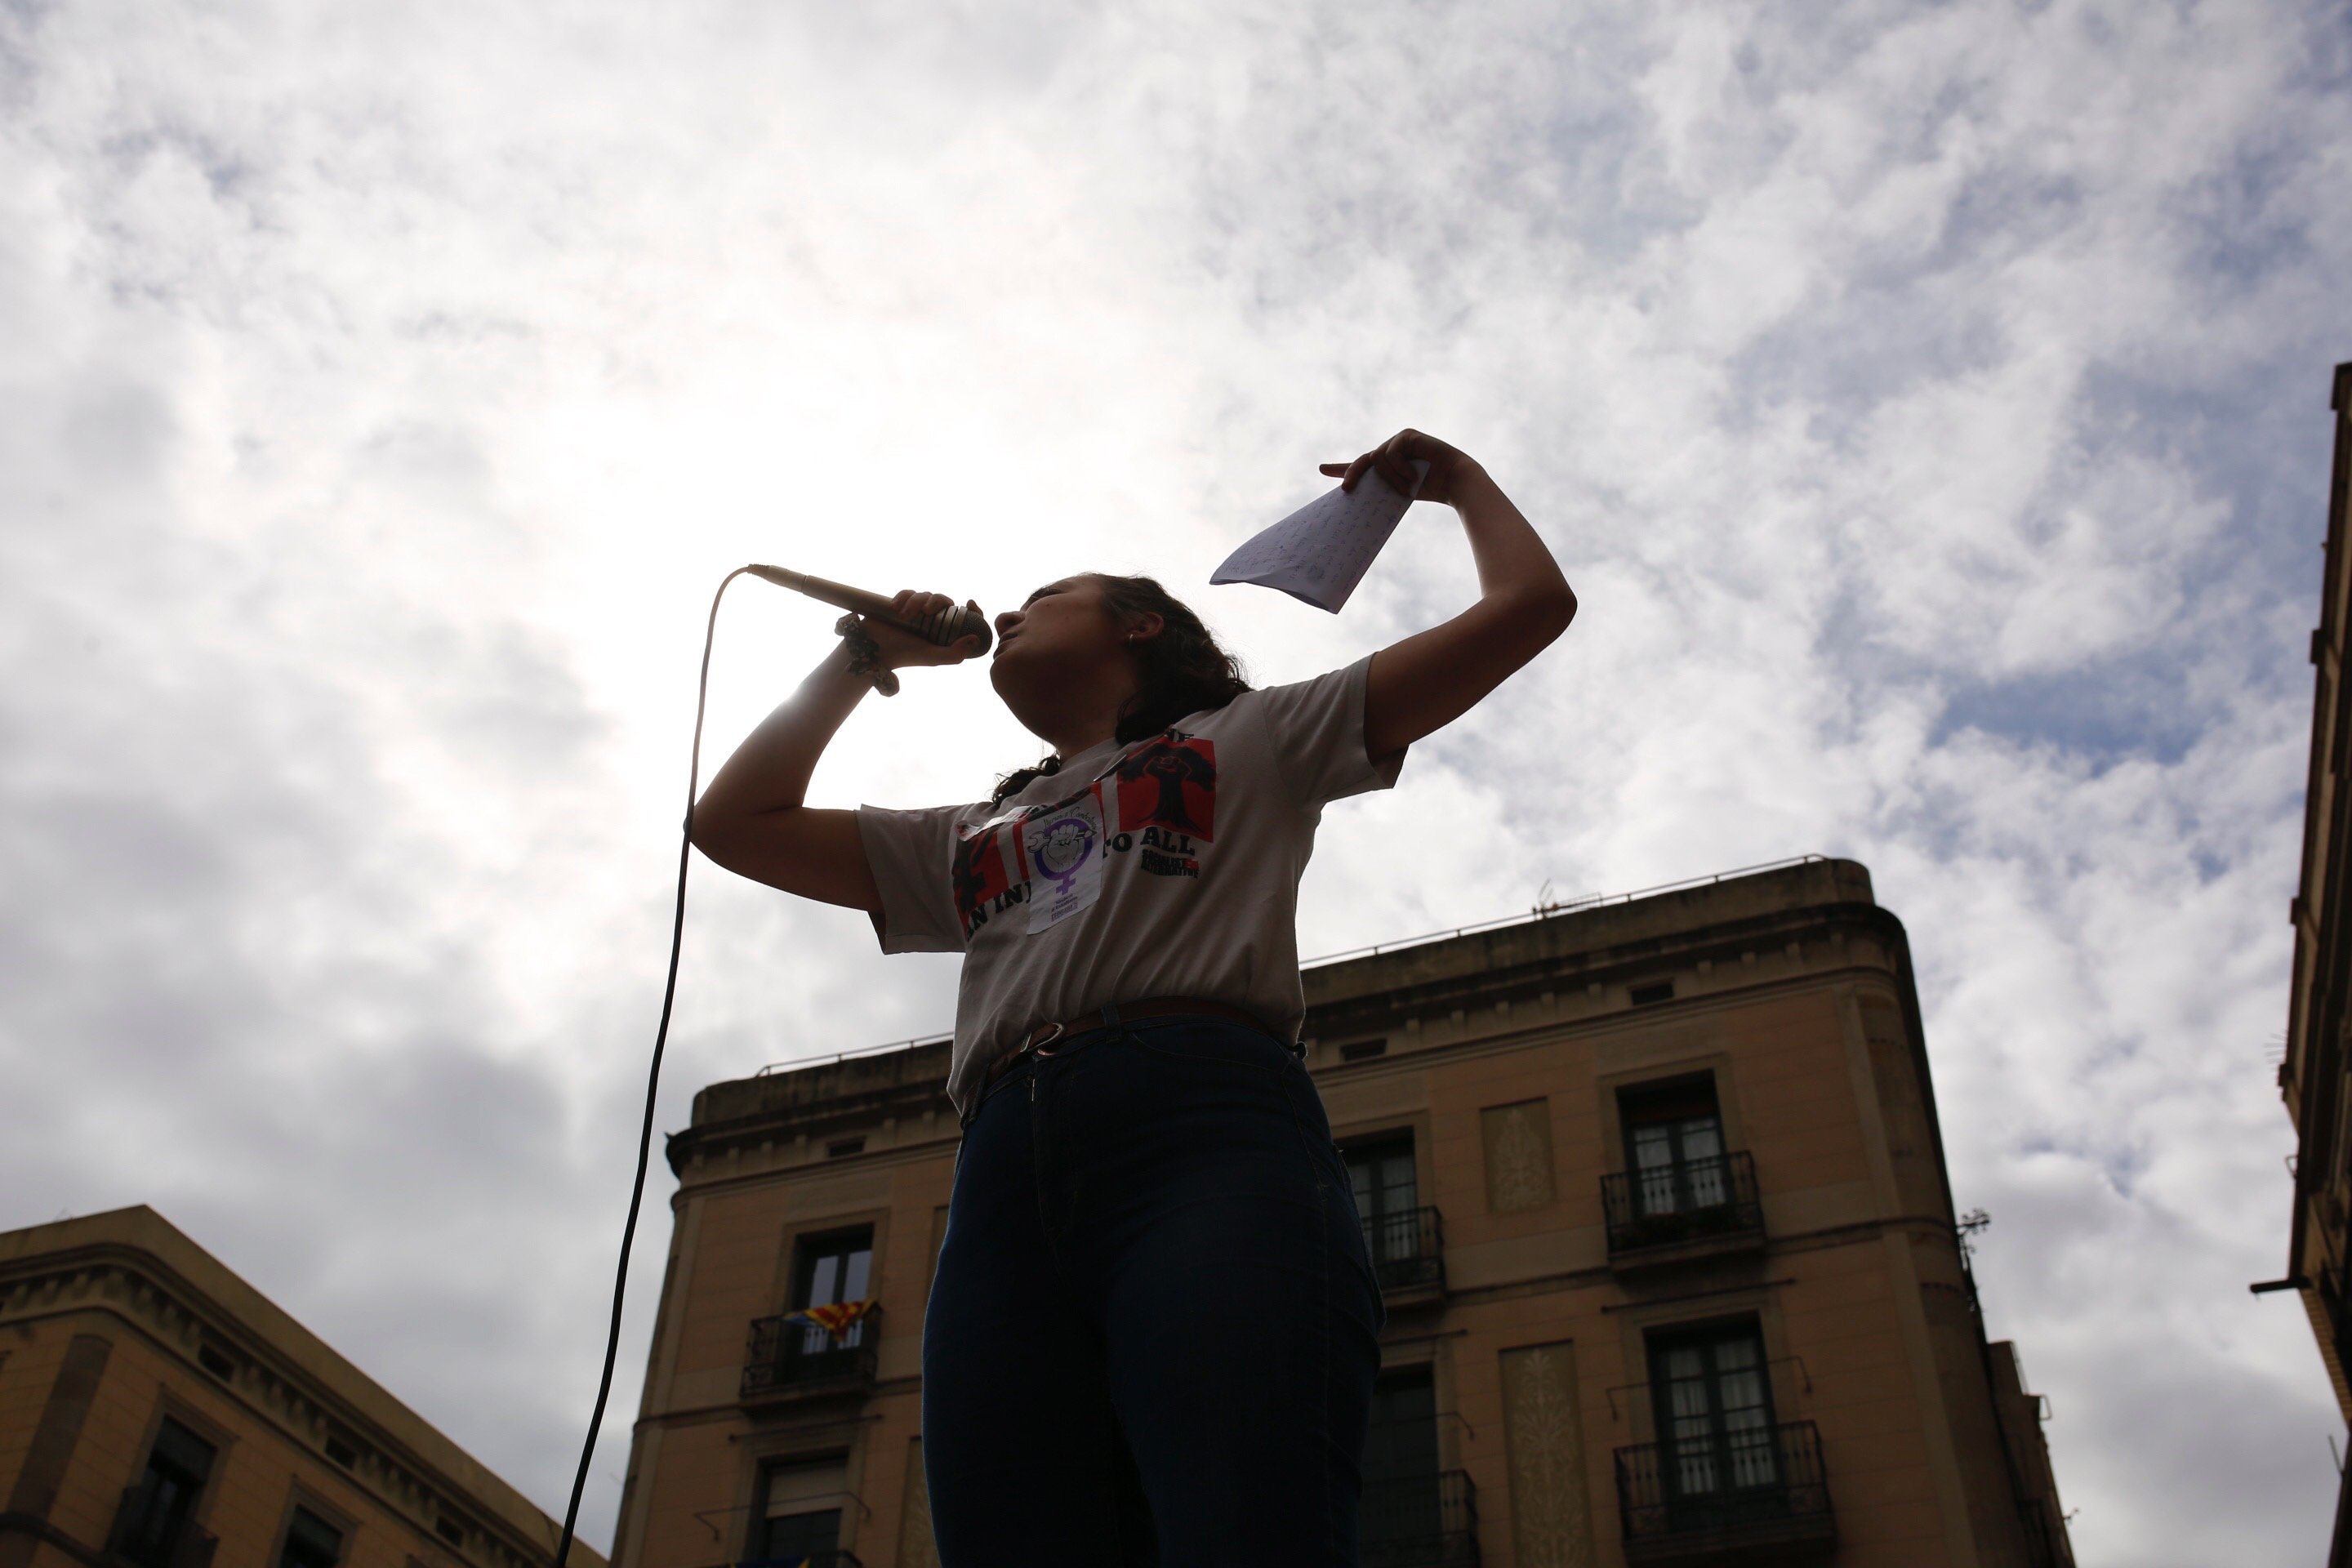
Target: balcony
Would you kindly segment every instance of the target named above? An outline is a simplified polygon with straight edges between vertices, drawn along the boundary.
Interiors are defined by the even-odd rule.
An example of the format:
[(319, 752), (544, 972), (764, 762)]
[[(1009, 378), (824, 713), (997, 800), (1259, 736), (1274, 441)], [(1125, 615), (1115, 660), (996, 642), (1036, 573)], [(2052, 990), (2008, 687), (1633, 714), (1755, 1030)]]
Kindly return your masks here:
[(1367, 1248), (1386, 1305), (1391, 1308), (1442, 1299), (1445, 1289), (1441, 1215), (1434, 1205), (1364, 1217), (1363, 1227)]
[(1475, 1490), (1467, 1473), (1455, 1470), (1419, 1475), (1367, 1477), (1360, 1515), (1360, 1568), (1475, 1568), (1479, 1562)]
[(1743, 1152), (1603, 1175), (1602, 1184), (1610, 1262), (1620, 1270), (1654, 1267), (1691, 1258), (1760, 1249), (1766, 1236), (1751, 1156)]
[(877, 1306), (848, 1328), (840, 1341), (822, 1327), (787, 1321), (782, 1314), (751, 1321), (747, 1359), (740, 1384), (740, 1398), (748, 1403), (860, 1392), (871, 1387), (875, 1375), (876, 1344), (881, 1333), (881, 1310)]
[(215, 1537), (184, 1519), (189, 1494), (184, 1488), (161, 1485), (152, 1474), (124, 1491), (107, 1547), (107, 1560), (138, 1568), (210, 1568), (217, 1544)]
[(1727, 1433), (1717, 1443), (1642, 1444), (1615, 1450), (1615, 1479), (1627, 1563), (1693, 1568), (1712, 1564), (1820, 1561), (1835, 1547), (1836, 1531), (1813, 1422), (1793, 1422)]

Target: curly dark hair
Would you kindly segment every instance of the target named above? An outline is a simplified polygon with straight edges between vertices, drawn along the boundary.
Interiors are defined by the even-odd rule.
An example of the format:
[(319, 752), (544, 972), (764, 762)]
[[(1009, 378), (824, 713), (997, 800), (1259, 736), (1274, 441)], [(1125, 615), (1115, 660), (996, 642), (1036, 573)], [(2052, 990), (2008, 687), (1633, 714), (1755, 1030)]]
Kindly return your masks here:
[[(1122, 707), (1113, 737), (1124, 745), (1164, 731), (1189, 714), (1222, 708), (1250, 689), (1238, 660), (1220, 646), (1194, 611), (1170, 594), (1154, 577), (1086, 574), (1102, 589), (1106, 608), (1119, 621), (1150, 613), (1162, 620), (1160, 635), (1133, 645), (1139, 683), (1135, 693)], [(1000, 803), (1037, 778), (1058, 773), (1062, 759), (1050, 755), (1033, 767), (1012, 772), (998, 780), (991, 804)]]

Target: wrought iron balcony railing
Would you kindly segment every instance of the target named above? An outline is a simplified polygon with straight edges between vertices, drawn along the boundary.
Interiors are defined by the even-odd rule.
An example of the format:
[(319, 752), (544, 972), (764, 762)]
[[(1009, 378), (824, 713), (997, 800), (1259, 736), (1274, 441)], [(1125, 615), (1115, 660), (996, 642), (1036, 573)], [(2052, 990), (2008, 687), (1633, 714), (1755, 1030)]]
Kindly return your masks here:
[(1442, 1220), (1437, 1207), (1424, 1206), (1363, 1217), (1363, 1228), (1367, 1247), (1380, 1286), (1390, 1290), (1444, 1285)]
[(782, 1315), (754, 1320), (751, 1326), (748, 1352), (740, 1386), (741, 1397), (748, 1400), (779, 1396), (795, 1392), (870, 1384), (875, 1374), (875, 1345), (880, 1335), (882, 1312), (877, 1306), (849, 1326), (839, 1339), (821, 1326), (789, 1321)]
[(1709, 1240), (1763, 1237), (1763, 1220), (1751, 1156), (1742, 1151), (1604, 1175), (1602, 1181), (1609, 1249), (1612, 1260), (1647, 1249)]
[(1363, 1568), (1475, 1568), (1479, 1562), (1475, 1489), (1466, 1472), (1455, 1470), (1406, 1475), (1370, 1475), (1366, 1478), (1360, 1516), (1360, 1561)]
[(1615, 1453), (1615, 1475), (1621, 1521), (1629, 1563), (1680, 1563), (1742, 1545), (1833, 1544), (1835, 1529), (1814, 1423), (1804, 1421), (1726, 1431), (1699, 1441), (1660, 1442), (1619, 1448)]
[(209, 1568), (217, 1547), (216, 1538), (184, 1518), (184, 1501), (174, 1509), (152, 1475), (125, 1489), (106, 1549), (110, 1558), (140, 1568)]

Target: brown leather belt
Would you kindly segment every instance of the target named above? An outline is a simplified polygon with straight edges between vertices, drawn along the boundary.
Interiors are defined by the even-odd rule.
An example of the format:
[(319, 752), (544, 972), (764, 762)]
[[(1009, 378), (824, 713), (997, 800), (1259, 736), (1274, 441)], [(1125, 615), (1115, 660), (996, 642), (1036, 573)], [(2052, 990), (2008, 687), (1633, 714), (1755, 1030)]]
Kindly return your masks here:
[[(975, 1105), (996, 1080), (1025, 1057), (1055, 1055), (1055, 1044), (1068, 1036), (1152, 1017), (1177, 1015), (1195, 1015), (1213, 1016), (1243, 1024), (1279, 1040), (1283, 1038), (1254, 1014), (1228, 1005), (1203, 999), (1164, 997), (1111, 1004), (1072, 1020), (1034, 1025), (1016, 1049), (999, 1058), (988, 1067), (974, 1097)], [(1286, 1040), (1285, 1045), (1296, 1053), (1296, 1045)]]

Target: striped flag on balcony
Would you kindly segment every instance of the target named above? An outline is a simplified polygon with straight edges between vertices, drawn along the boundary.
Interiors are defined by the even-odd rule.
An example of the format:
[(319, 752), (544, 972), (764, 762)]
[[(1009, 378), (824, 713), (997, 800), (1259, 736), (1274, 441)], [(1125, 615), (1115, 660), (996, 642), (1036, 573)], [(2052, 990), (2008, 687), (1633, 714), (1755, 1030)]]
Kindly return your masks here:
[(784, 1313), (784, 1321), (803, 1323), (824, 1328), (836, 1342), (841, 1342), (852, 1325), (862, 1320), (876, 1304), (872, 1300), (821, 1304)]

